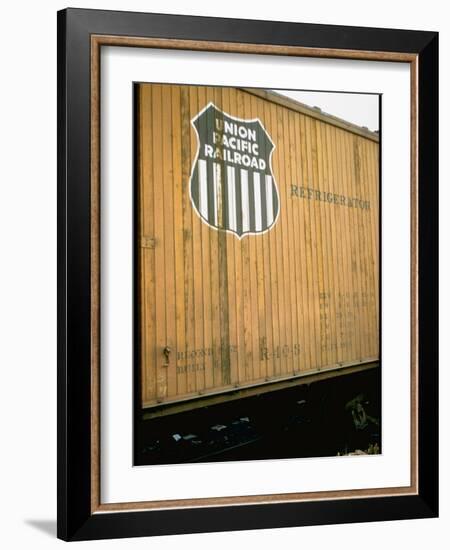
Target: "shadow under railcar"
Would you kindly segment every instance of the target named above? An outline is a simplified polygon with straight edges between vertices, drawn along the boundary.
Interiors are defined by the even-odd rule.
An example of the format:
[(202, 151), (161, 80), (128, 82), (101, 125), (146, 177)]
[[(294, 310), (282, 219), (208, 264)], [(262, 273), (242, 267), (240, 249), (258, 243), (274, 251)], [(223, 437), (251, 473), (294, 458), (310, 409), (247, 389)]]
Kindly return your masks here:
[(137, 421), (135, 433), (135, 465), (175, 464), (180, 463), (318, 457), (334, 456), (352, 453), (376, 454), (381, 452), (381, 368), (374, 368), (366, 371), (308, 384), (297, 385), (290, 388), (205, 407), (186, 412)]

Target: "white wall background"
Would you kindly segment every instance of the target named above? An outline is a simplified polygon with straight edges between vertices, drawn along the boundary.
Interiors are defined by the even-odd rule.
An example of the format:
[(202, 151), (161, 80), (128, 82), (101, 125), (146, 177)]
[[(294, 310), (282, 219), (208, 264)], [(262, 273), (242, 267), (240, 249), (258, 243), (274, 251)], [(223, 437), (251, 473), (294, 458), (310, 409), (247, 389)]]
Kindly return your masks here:
[[(2, 253), (0, 284), (1, 383), (0, 388), (0, 539), (2, 548), (48, 549), (64, 543), (55, 540), (56, 491), (56, 11), (67, 6), (64, 2), (53, 0), (38, 4), (27, 0), (16, 4), (8, 3), (2, 7), (0, 114), (0, 182), (2, 194), (0, 204), (0, 249)], [(448, 457), (450, 453), (449, 404), (446, 394), (449, 382), (449, 350), (445, 344), (448, 331), (449, 285), (450, 278), (448, 248), (449, 216), (441, 215), (441, 222), (441, 410), (441, 519), (225, 533), (84, 543), (83, 547), (134, 548), (174, 549), (179, 547), (201, 549), (252, 546), (294, 548), (305, 547), (342, 549), (358, 545), (367, 550), (399, 545), (413, 550), (433, 546), (443, 548), (450, 535), (450, 509)], [(267, 3), (232, 0), (223, 2), (169, 0), (137, 1), (77, 1), (76, 7), (142, 11), (382, 27), (420, 29), (440, 31), (440, 82), (442, 99), (450, 96), (450, 23), (444, 4), (438, 0), (421, 1), (410, 0), (407, 10), (402, 3), (380, 0), (371, 5), (354, 0), (322, 0), (300, 4), (286, 0)], [(441, 206), (450, 202), (448, 150), (450, 146), (446, 124), (450, 123), (448, 101), (441, 101)]]

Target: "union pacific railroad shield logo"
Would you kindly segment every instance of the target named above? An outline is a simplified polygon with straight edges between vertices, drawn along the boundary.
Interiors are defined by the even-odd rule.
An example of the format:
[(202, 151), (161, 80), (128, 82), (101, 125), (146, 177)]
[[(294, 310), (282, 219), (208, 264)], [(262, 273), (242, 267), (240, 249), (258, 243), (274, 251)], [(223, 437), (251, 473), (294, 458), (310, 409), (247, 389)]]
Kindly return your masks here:
[(190, 181), (190, 198), (196, 212), (204, 222), (213, 228), (233, 233), (240, 239), (246, 235), (255, 235), (264, 233), (273, 227), (278, 218), (280, 206), (279, 193), (271, 167), (271, 158), (275, 145), (259, 119), (239, 119), (220, 110), (213, 103), (209, 104), (191, 120), (198, 139), (198, 150), (192, 169)]

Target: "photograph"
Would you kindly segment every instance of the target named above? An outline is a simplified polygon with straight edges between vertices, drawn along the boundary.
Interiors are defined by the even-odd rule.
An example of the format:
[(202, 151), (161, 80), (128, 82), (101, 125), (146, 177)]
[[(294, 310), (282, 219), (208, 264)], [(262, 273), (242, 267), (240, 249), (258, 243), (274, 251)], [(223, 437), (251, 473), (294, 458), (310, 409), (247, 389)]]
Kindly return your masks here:
[(380, 148), (381, 95), (373, 94), (134, 82), (134, 409), (134, 465), (380, 454), (382, 450), (380, 323)]

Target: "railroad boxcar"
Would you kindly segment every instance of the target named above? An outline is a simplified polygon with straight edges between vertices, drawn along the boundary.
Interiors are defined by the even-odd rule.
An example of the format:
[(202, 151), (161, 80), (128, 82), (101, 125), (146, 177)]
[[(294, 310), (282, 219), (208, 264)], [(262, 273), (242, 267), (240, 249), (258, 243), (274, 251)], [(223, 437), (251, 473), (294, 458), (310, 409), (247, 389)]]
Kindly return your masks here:
[(136, 256), (138, 371), (140, 405), (150, 416), (265, 391), (379, 365), (379, 135), (269, 90), (143, 83), (136, 85), (136, 214), (137, 252)]

